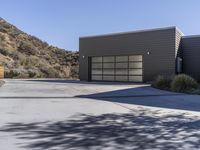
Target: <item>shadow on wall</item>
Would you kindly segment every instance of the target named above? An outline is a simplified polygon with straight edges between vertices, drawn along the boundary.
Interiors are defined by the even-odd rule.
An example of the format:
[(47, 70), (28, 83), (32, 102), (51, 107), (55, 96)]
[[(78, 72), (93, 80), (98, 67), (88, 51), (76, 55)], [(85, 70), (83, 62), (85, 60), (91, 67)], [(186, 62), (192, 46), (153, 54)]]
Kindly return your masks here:
[(23, 142), (17, 144), (27, 149), (43, 150), (47, 149), (51, 150), (55, 149), (60, 150), (78, 150), (111, 149), (115, 150), (120, 149), (126, 150), (133, 149), (143, 150), (148, 149), (160, 149), (164, 150), (175, 149), (200, 149), (200, 120), (197, 118), (186, 117), (186, 114), (168, 115), (161, 117), (155, 116), (161, 112), (157, 111), (151, 112), (148, 109), (138, 111), (141, 113), (113, 114), (105, 114), (97, 116), (91, 116), (82, 114), (72, 117), (77, 119), (73, 120), (54, 122), (19, 123), (10, 123), (1, 128), (0, 132), (5, 132), (12, 133), (17, 138), (23, 140)]

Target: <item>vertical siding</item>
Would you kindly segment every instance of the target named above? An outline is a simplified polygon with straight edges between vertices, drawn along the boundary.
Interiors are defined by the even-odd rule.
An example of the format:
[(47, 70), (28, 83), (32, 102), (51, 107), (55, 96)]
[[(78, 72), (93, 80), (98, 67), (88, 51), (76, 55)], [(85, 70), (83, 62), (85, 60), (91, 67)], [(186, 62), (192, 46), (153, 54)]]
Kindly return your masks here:
[(182, 38), (182, 45), (181, 52), (183, 60), (183, 71), (184, 73), (189, 75), (193, 77), (199, 81), (200, 81), (200, 36), (187, 36)]
[[(143, 55), (144, 81), (149, 81), (153, 80), (156, 76), (161, 75), (175, 75), (175, 58), (176, 54), (175, 50), (178, 46), (176, 48), (175, 40), (176, 30), (175, 26), (170, 28), (166, 28), (150, 31), (138, 32), (118, 34), (102, 36), (90, 37), (80, 38), (80, 80), (88, 80), (88, 71), (89, 73), (88, 64), (88, 58), (92, 56), (105, 56), (126, 55)], [(146, 54), (150, 51), (150, 55)], [(179, 43), (178, 40), (177, 38), (177, 43)]]

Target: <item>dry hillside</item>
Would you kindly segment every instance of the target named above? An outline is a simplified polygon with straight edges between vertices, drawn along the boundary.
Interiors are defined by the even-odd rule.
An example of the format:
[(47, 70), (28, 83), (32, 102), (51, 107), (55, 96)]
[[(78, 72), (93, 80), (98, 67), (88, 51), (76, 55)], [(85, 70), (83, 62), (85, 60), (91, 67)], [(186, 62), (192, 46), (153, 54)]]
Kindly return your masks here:
[(36, 37), (27, 34), (5, 21), (4, 19), (0, 18), (0, 64), (3, 64), (5, 67), (5, 77), (16, 78), (78, 78), (78, 52), (73, 52), (62, 49), (52, 46)]

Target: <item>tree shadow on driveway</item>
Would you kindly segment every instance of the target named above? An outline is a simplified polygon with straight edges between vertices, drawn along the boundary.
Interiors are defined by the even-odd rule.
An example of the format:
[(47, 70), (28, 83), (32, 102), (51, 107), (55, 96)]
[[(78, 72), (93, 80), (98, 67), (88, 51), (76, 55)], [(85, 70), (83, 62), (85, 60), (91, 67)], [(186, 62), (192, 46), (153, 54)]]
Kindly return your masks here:
[(105, 114), (94, 116), (83, 114), (78, 114), (70, 120), (54, 122), (18, 123), (14, 122), (8, 124), (1, 128), (0, 132), (4, 132), (11, 133), (14, 137), (22, 140), (21, 144), (23, 148), (34, 150), (68, 150), (93, 150), (114, 149), (112, 150), (121, 149), (125, 150), (132, 149), (144, 150), (147, 149), (160, 149), (164, 150), (177, 149), (200, 149), (200, 120), (196, 117), (190, 117), (186, 114), (165, 115), (161, 116), (159, 111), (152, 111), (140, 108), (140, 111), (136, 110), (129, 113), (121, 114)]

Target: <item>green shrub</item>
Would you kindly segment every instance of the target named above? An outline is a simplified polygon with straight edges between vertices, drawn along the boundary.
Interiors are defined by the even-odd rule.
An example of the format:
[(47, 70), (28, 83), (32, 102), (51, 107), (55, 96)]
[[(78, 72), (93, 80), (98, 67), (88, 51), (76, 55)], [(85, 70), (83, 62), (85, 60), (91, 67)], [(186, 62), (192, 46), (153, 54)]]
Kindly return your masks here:
[(8, 51), (4, 49), (0, 49), (0, 54), (2, 54), (6, 56), (10, 55), (9, 54), (9, 52)]
[(171, 90), (175, 92), (191, 92), (193, 90), (198, 88), (198, 82), (197, 84), (196, 80), (189, 76), (184, 74), (180, 74), (180, 75), (175, 76), (171, 84)]
[(159, 75), (156, 79), (152, 85), (152, 86), (156, 88), (165, 90), (169, 90), (171, 85), (172, 79), (172, 77), (167, 76), (163, 76)]
[(29, 70), (28, 72), (29, 78), (33, 78), (38, 74), (36, 72)]
[(39, 63), (39, 61), (38, 57), (34, 56), (26, 56), (25, 62), (25, 66), (27, 66), (29, 68), (34, 67), (32, 66), (38, 67)]
[(59, 78), (60, 77), (58, 71), (53, 68), (43, 67), (41, 69), (42, 74), (43, 73), (44, 73), (46, 78)]
[(26, 41), (22, 41), (19, 46), (17, 50), (22, 53), (24, 53), (28, 55), (36, 55), (37, 53), (37, 48), (35, 47), (34, 46), (32, 43)]
[(18, 72), (15, 70), (6, 70), (5, 73), (5, 78), (14, 78), (19, 76), (20, 74), (20, 72)]
[(6, 41), (4, 40), (6, 39), (4, 35), (0, 35), (0, 39), (1, 43), (2, 41)]

